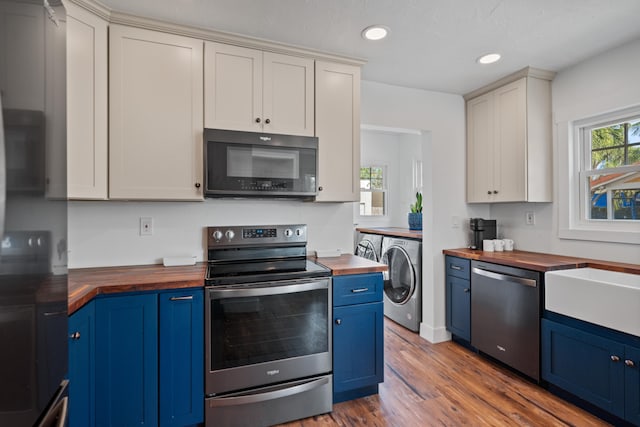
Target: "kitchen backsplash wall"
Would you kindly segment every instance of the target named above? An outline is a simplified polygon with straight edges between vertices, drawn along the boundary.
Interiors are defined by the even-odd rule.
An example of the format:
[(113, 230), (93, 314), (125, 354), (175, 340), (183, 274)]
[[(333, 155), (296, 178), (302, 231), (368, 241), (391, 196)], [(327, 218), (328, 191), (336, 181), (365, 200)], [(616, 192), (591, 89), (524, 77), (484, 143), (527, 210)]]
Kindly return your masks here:
[[(70, 202), (69, 207), (69, 267), (74, 268), (161, 263), (164, 256), (196, 256), (198, 261), (206, 260), (204, 227), (211, 225), (238, 225), (298, 223), (308, 224), (308, 250), (328, 250), (339, 249), (346, 253), (353, 250), (353, 203), (312, 203), (297, 201), (207, 199), (203, 202)], [(140, 236), (139, 230), (140, 217), (153, 217), (153, 236)]]

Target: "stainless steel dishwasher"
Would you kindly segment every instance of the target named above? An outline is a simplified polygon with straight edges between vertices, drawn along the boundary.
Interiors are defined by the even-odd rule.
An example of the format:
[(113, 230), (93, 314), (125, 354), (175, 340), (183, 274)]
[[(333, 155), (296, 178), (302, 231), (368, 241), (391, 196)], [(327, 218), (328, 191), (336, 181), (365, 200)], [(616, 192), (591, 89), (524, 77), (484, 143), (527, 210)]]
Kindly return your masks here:
[(480, 351), (498, 360), (536, 380), (540, 381), (540, 330), (541, 272), (532, 271), (479, 261), (471, 261), (471, 344)]

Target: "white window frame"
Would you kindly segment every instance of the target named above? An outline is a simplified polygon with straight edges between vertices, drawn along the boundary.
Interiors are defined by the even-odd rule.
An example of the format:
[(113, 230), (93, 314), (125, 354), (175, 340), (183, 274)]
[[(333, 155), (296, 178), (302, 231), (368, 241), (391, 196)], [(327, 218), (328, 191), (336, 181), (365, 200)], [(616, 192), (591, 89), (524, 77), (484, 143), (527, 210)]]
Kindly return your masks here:
[[(558, 163), (559, 179), (558, 204), (559, 208), (558, 231), (560, 239), (570, 239), (622, 243), (640, 244), (640, 220), (587, 219), (590, 206), (590, 193), (587, 177), (593, 175), (597, 175), (612, 171), (614, 169), (588, 170), (585, 166), (590, 164), (591, 149), (589, 132), (591, 128), (604, 126), (618, 122), (623, 122), (628, 119), (640, 117), (640, 105), (572, 122), (559, 123), (557, 128), (558, 146)], [(615, 172), (634, 172), (640, 170), (640, 166), (624, 166), (619, 168), (615, 168)]]
[(363, 219), (372, 218), (378, 218), (376, 219), (386, 218), (389, 216), (388, 199), (389, 192), (388, 191), (388, 168), (386, 164), (378, 163), (374, 162), (366, 165), (361, 165), (360, 168), (382, 168), (383, 172), (383, 190), (371, 190), (363, 189), (361, 186), (359, 190), (359, 195), (363, 192), (383, 192), (384, 207), (383, 205), (384, 215), (364, 215), (360, 214), (360, 202), (358, 201), (358, 206), (357, 211), (358, 217)]

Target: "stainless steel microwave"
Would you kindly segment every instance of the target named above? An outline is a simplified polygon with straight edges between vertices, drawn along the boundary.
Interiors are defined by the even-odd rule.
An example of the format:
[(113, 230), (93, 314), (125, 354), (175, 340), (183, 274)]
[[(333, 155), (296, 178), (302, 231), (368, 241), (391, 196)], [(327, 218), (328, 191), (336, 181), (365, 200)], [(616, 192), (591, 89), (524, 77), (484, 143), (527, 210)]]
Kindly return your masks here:
[(317, 160), (318, 138), (312, 137), (246, 132), (212, 129), (204, 129), (204, 177), (205, 187), (204, 192), (206, 197), (259, 197), (300, 198), (307, 199), (315, 197), (317, 192)]

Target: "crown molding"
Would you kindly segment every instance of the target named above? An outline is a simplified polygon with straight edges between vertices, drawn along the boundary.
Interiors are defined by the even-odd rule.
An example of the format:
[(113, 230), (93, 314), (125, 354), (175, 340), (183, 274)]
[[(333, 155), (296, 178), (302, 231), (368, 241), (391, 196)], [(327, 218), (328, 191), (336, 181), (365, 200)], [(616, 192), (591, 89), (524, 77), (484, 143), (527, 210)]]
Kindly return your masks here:
[(73, 3), (103, 18), (111, 24), (117, 24), (131, 26), (204, 40), (216, 42), (277, 53), (359, 66), (365, 65), (366, 59), (342, 55), (274, 41), (257, 38), (229, 32), (225, 32), (211, 29), (181, 25), (170, 22), (131, 14), (110, 9), (96, 0), (65, 0)]
[(494, 82), (468, 93), (463, 96), (466, 101), (487, 93), (493, 90), (520, 79), (524, 77), (534, 78), (551, 81), (555, 77), (556, 73), (555, 72), (531, 67), (525, 67)]
[(63, 0), (63, 3), (71, 3), (88, 11), (93, 14), (98, 16), (103, 19), (109, 21), (111, 14), (111, 10), (107, 6), (100, 2), (96, 0)]

